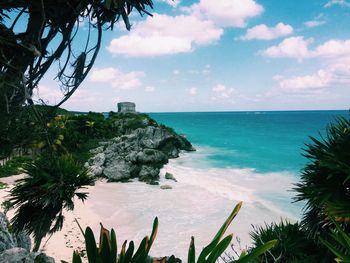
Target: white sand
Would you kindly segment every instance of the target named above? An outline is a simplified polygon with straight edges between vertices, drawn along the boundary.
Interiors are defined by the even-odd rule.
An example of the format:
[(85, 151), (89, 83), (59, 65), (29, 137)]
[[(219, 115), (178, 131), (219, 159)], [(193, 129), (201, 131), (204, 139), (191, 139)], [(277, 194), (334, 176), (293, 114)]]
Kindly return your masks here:
[[(243, 208), (226, 233), (233, 233), (241, 238), (244, 244), (250, 244), (249, 232), (252, 224), (261, 224), (265, 222), (278, 221), (280, 217), (287, 217), (293, 220), (299, 215), (291, 215), (285, 212), (280, 205), (276, 205), (258, 196), (255, 189), (259, 187), (261, 194), (284, 193), (286, 188), (290, 187), (289, 182), (286, 177), (273, 174), (259, 177), (248, 170), (225, 170), (221, 175), (219, 170), (194, 170), (181, 166), (181, 157), (177, 166), (174, 160), (161, 171), (164, 176), (165, 171), (172, 172), (177, 179), (178, 183), (161, 178), (161, 184), (171, 185), (174, 189), (162, 190), (157, 186), (153, 186), (138, 182), (128, 183), (108, 183), (99, 180), (94, 187), (88, 187), (89, 196), (85, 204), (76, 200), (74, 212), (65, 212), (65, 221), (62, 231), (55, 234), (47, 241), (43, 241), (43, 251), (57, 260), (66, 260), (70, 262), (73, 249), (83, 250), (84, 246), (82, 235), (74, 219), (77, 218), (83, 228), (90, 226), (94, 231), (97, 240), (99, 231), (99, 223), (103, 222), (104, 226), (109, 229), (113, 227), (116, 230), (119, 250), (123, 240), (133, 240), (137, 246), (144, 236), (150, 234), (154, 217), (159, 216), (159, 229), (157, 238), (150, 254), (156, 256), (167, 256), (174, 254), (186, 261), (191, 235), (195, 236), (196, 247), (197, 251), (209, 242), (239, 200), (244, 200)], [(12, 177), (0, 180), (12, 184), (14, 178)], [(6, 190), (0, 190), (0, 202), (6, 194)]]

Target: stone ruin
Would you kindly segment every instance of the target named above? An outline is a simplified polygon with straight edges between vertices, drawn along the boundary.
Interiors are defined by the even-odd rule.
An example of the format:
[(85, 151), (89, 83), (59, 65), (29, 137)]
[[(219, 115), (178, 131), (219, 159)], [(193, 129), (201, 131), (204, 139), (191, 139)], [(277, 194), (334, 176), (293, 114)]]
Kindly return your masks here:
[(117, 104), (118, 108), (118, 112), (123, 113), (135, 113), (136, 111), (136, 104), (132, 102), (120, 102)]

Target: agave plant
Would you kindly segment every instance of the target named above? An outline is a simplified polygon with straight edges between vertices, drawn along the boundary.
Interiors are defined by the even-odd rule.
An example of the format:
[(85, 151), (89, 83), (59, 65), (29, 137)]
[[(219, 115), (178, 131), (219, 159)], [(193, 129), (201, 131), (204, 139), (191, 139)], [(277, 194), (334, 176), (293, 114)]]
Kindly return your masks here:
[(340, 118), (328, 127), (326, 137), (320, 140), (311, 137), (312, 143), (307, 145), (305, 156), (310, 160), (304, 169), (301, 176), (301, 182), (297, 184), (295, 189), (297, 192), (296, 201), (306, 201), (302, 223), (309, 235), (316, 240), (320, 236), (326, 239), (334, 223), (329, 219), (334, 217), (337, 222), (342, 222), (346, 227), (346, 231), (350, 231), (350, 134), (350, 119)]
[[(101, 225), (99, 248), (97, 247), (95, 238), (91, 228), (87, 227), (85, 232), (82, 231), (85, 240), (88, 262), (93, 263), (154, 263), (158, 262), (163, 263), (174, 263), (178, 262), (174, 255), (160, 260), (154, 260), (149, 256), (149, 252), (154, 241), (158, 230), (158, 219), (155, 218), (152, 231), (150, 238), (147, 236), (143, 239), (135, 253), (134, 254), (135, 249), (133, 241), (130, 242), (127, 249), (127, 240), (123, 244), (120, 252), (117, 256), (117, 244), (115, 232), (112, 228), (111, 233)], [(227, 248), (230, 244), (232, 239), (232, 234), (222, 238), (229, 225), (238, 213), (241, 207), (242, 203), (238, 203), (230, 215), (210, 243), (201, 252), (196, 260), (194, 237), (191, 238), (188, 254), (188, 263), (215, 263), (221, 255)], [(276, 245), (277, 240), (271, 240), (254, 249), (248, 253), (244, 252), (239, 259), (231, 262), (242, 263), (251, 263), (261, 255)], [(73, 251), (73, 256), (72, 263), (81, 263), (82, 259), (77, 251)], [(68, 262), (62, 261), (62, 263), (66, 263)]]
[(75, 196), (79, 199), (83, 201), (87, 198), (87, 193), (76, 191), (93, 182), (93, 180), (89, 175), (89, 171), (69, 155), (66, 155), (53, 158), (54, 157), (41, 158), (33, 162), (26, 165), (24, 169), (27, 176), (21, 180), (17, 181), (17, 185), (11, 190), (11, 194), (9, 201), (11, 208), (16, 208), (15, 214), (11, 222), (13, 228), (15, 232), (25, 231), (29, 234), (33, 234), (35, 244), (33, 250), (36, 251), (40, 248), (41, 241), (47, 234), (51, 234), (61, 229), (64, 221), (63, 209), (74, 210), (74, 203), (73, 199)]

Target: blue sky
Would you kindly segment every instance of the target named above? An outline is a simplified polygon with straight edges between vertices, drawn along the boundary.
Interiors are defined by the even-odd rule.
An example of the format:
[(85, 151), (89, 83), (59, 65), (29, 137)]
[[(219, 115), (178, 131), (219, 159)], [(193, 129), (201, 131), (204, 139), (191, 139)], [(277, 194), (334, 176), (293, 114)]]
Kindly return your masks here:
[[(121, 25), (113, 31), (105, 31), (103, 43), (99, 56), (91, 73), (74, 96), (63, 107), (73, 110), (88, 111), (105, 111), (116, 110), (117, 101), (135, 101), (139, 111), (148, 112), (193, 111), (298, 110), (325, 109), (350, 109), (350, 0), (299, 0), (287, 1), (265, 0), (199, 0), (195, 1), (175, 0), (156, 0), (154, 4), (153, 17), (139, 17), (136, 13), (131, 16), (133, 27), (129, 33)], [(54, 104), (60, 97), (58, 86), (50, 73), (39, 86), (40, 96)], [(86, 31), (83, 24), (80, 37), (84, 39)]]

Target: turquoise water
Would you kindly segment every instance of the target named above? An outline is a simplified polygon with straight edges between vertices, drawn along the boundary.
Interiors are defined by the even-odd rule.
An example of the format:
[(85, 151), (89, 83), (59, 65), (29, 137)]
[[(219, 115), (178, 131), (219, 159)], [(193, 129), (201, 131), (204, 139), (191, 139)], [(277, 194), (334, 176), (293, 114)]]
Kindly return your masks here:
[(309, 136), (319, 137), (321, 134), (325, 134), (326, 126), (338, 116), (348, 116), (348, 111), (297, 111), (277, 112), (218, 112), (184, 113), (150, 113), (150, 116), (157, 121), (173, 128), (178, 132), (184, 134), (195, 146), (213, 149), (209, 154), (205, 155), (205, 159), (202, 163), (207, 162), (207, 166), (218, 168), (252, 168), (261, 173), (286, 171), (297, 174), (306, 162), (306, 158), (302, 156), (302, 150), (306, 143), (310, 142)]

